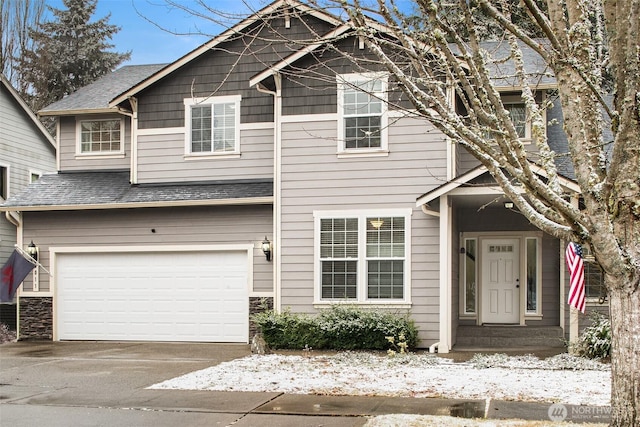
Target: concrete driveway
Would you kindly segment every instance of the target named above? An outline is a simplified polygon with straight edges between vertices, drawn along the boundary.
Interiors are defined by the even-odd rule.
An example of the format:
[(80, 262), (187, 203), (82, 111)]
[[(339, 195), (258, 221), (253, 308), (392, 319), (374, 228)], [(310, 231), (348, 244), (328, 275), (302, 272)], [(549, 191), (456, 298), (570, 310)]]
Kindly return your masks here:
[(66, 427), (73, 426), (238, 426), (360, 426), (367, 420), (361, 417), (292, 416), (275, 413), (254, 413), (257, 409), (278, 397), (282, 393), (247, 393), (157, 390), (146, 390), (148, 386), (177, 376), (251, 354), (248, 345), (173, 343), (49, 342), (19, 342), (0, 345), (0, 426), (28, 426)]

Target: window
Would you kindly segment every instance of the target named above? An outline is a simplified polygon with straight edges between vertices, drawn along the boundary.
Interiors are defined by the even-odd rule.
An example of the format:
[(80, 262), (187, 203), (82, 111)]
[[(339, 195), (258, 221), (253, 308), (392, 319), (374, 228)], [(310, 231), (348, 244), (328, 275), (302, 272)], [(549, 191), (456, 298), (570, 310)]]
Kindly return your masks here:
[(42, 175), (42, 173), (40, 172), (29, 171), (29, 183), (33, 183), (37, 181)]
[(121, 130), (123, 127), (121, 119), (110, 119), (106, 120), (80, 121), (79, 128), (80, 153), (85, 154), (120, 153), (123, 151), (122, 134)]
[(338, 76), (338, 103), (339, 125), (339, 152), (346, 152), (379, 151), (387, 149), (387, 113), (386, 99), (387, 79), (386, 75), (363, 74), (365, 75), (346, 75)]
[(519, 137), (523, 139), (527, 139), (531, 137), (530, 132), (531, 134), (530, 124), (527, 120), (525, 107), (524, 103), (505, 103), (503, 104), (509, 115), (511, 120)]
[(5, 200), (8, 198), (9, 184), (9, 180), (8, 167), (2, 166), (0, 166), (0, 198)]
[(526, 310), (527, 314), (539, 314), (540, 310), (539, 298), (540, 276), (539, 272), (541, 268), (539, 262), (539, 242), (537, 238), (526, 238), (526, 281), (525, 285), (526, 289)]
[(463, 314), (476, 314), (476, 302), (477, 282), (476, 278), (477, 270), (477, 240), (474, 238), (464, 240), (463, 268), (464, 276), (464, 294), (463, 299), (464, 303)]
[(320, 301), (344, 300), (356, 302), (404, 302), (409, 299), (407, 288), (409, 281), (407, 267), (409, 247), (408, 235), (410, 211), (402, 212), (395, 211), (385, 215), (369, 215), (365, 213), (356, 213), (351, 215), (324, 213), (316, 215), (318, 238), (318, 296)]
[(604, 274), (599, 264), (595, 260), (594, 256), (592, 255), (589, 247), (585, 245), (582, 247), (583, 251), (585, 290), (586, 299), (599, 300), (602, 304), (605, 300), (606, 294), (606, 290), (604, 282)]
[(240, 96), (217, 97), (185, 99), (185, 120), (187, 132), (186, 137), (186, 153), (192, 155), (214, 155), (235, 154), (239, 152)]

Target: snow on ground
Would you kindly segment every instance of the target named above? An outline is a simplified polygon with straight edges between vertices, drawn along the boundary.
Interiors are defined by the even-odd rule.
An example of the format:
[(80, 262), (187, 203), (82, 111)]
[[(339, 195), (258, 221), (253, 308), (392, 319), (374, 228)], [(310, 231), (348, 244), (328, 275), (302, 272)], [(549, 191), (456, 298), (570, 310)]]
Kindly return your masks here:
[(389, 356), (363, 352), (345, 352), (332, 355), (301, 356), (276, 354), (254, 355), (224, 363), (151, 386), (155, 389), (280, 392), (298, 394), (367, 395), (409, 397), (437, 397), (467, 399), (489, 399), (555, 402), (567, 404), (605, 406), (610, 405), (610, 370), (608, 365), (563, 354), (542, 361), (533, 356), (478, 355), (467, 362), (455, 363), (449, 359), (426, 354), (416, 354)]

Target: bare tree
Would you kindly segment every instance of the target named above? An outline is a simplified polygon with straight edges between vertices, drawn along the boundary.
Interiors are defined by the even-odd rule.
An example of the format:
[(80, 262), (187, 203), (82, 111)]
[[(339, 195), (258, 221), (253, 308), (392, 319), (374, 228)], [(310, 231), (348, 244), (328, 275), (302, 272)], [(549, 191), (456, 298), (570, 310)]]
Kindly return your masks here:
[(27, 85), (21, 77), (17, 65), (22, 53), (30, 49), (33, 45), (33, 41), (29, 34), (29, 30), (37, 27), (41, 21), (45, 9), (44, 0), (0, 0), (0, 61), (2, 72), (5, 76), (16, 88), (21, 93), (25, 93)]
[[(463, 39), (453, 24), (440, 13), (441, 4), (433, 0), (415, 0), (417, 15), (410, 18), (388, 1), (379, 0), (368, 7), (357, 0), (342, 0), (339, 5), (348, 13), (353, 31), (367, 40), (370, 48), (399, 82), (417, 111), (453, 140), (461, 144), (485, 166), (526, 218), (539, 228), (558, 238), (589, 245), (603, 270), (609, 298), (613, 338), (612, 361), (612, 426), (635, 426), (640, 425), (640, 186), (640, 3), (636, 0), (582, 2), (574, 0), (547, 3), (548, 13), (532, 0), (520, 3), (545, 40), (534, 39), (512, 18), (513, 2), (488, 0), (459, 1), (459, 18), (468, 30), (468, 38)], [(522, 45), (535, 51), (545, 62), (557, 81), (571, 161), (581, 192), (579, 196), (567, 193), (560, 185), (556, 156), (547, 139), (542, 113), (544, 106), (537, 103), (534, 94), (537, 82), (526, 71), (522, 53)], [(503, 105), (492, 70), (503, 60), (482, 46), (477, 9), (482, 9), (482, 15), (505, 30), (505, 42), (509, 45), (508, 58), (514, 65), (513, 80), (522, 90), (521, 96), (532, 124), (532, 135), (537, 149), (535, 154), (524, 145), (508, 112)], [(395, 38), (392, 50), (376, 28), (376, 22), (382, 22)], [(399, 51), (412, 62), (410, 69), (400, 66), (389, 51)], [(454, 89), (463, 108), (454, 108), (448, 96), (448, 88)], [(607, 102), (607, 75), (611, 76), (613, 102)]]
[[(556, 238), (588, 245), (602, 268), (609, 300), (613, 338), (612, 361), (612, 426), (640, 426), (640, 0), (589, 1), (567, 0), (546, 3), (534, 0), (460, 0), (449, 5), (436, 0), (413, 0), (411, 9), (397, 7), (394, 0), (302, 0), (305, 4), (344, 15), (353, 34), (366, 41), (370, 56), (357, 57), (336, 47), (345, 39), (342, 32), (339, 39), (322, 38), (322, 43), (365, 69), (382, 64), (409, 101), (414, 112), (427, 119), (454, 142), (462, 146), (482, 163), (523, 215), (534, 225)], [(563, 111), (563, 129), (568, 141), (568, 152), (557, 152), (547, 138), (544, 110), (547, 106), (535, 96), (543, 75), (529, 73), (523, 57), (523, 49), (530, 49), (544, 62), (547, 72), (557, 83), (557, 98)], [(514, 119), (505, 107), (498, 87), (507, 86), (520, 88), (535, 150), (525, 144)], [(563, 156), (569, 162), (581, 193), (573, 194), (561, 185), (558, 157)], [(335, 76), (328, 76), (331, 65), (296, 71), (335, 83)], [(202, 5), (196, 13), (219, 22), (226, 15)], [(485, 42), (487, 28), (492, 28), (492, 39), (501, 41), (505, 49), (490, 49)], [(319, 42), (315, 40), (280, 40), (299, 45)], [(506, 62), (510, 64), (508, 75), (496, 75)], [(165, 0), (175, 8), (181, 3)], [(295, 75), (293, 65), (287, 72)]]

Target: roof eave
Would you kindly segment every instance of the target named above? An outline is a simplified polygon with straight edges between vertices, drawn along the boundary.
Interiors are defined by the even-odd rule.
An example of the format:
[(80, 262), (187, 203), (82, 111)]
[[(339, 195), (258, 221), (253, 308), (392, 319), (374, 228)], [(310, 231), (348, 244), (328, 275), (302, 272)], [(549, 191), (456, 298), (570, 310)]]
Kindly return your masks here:
[(261, 197), (253, 197), (226, 199), (190, 200), (163, 202), (143, 202), (121, 203), (87, 204), (59, 205), (19, 206), (10, 206), (0, 207), (0, 211), (19, 212), (71, 211), (94, 210), (124, 209), (139, 208), (162, 207), (181, 207), (204, 206), (244, 205), (250, 205), (273, 204), (273, 196), (263, 196)]
[(73, 115), (96, 114), (103, 114), (120, 113), (120, 109), (116, 107), (111, 107), (107, 108), (87, 109), (75, 109), (53, 110), (42, 110), (38, 112), (38, 116), (68, 116)]

